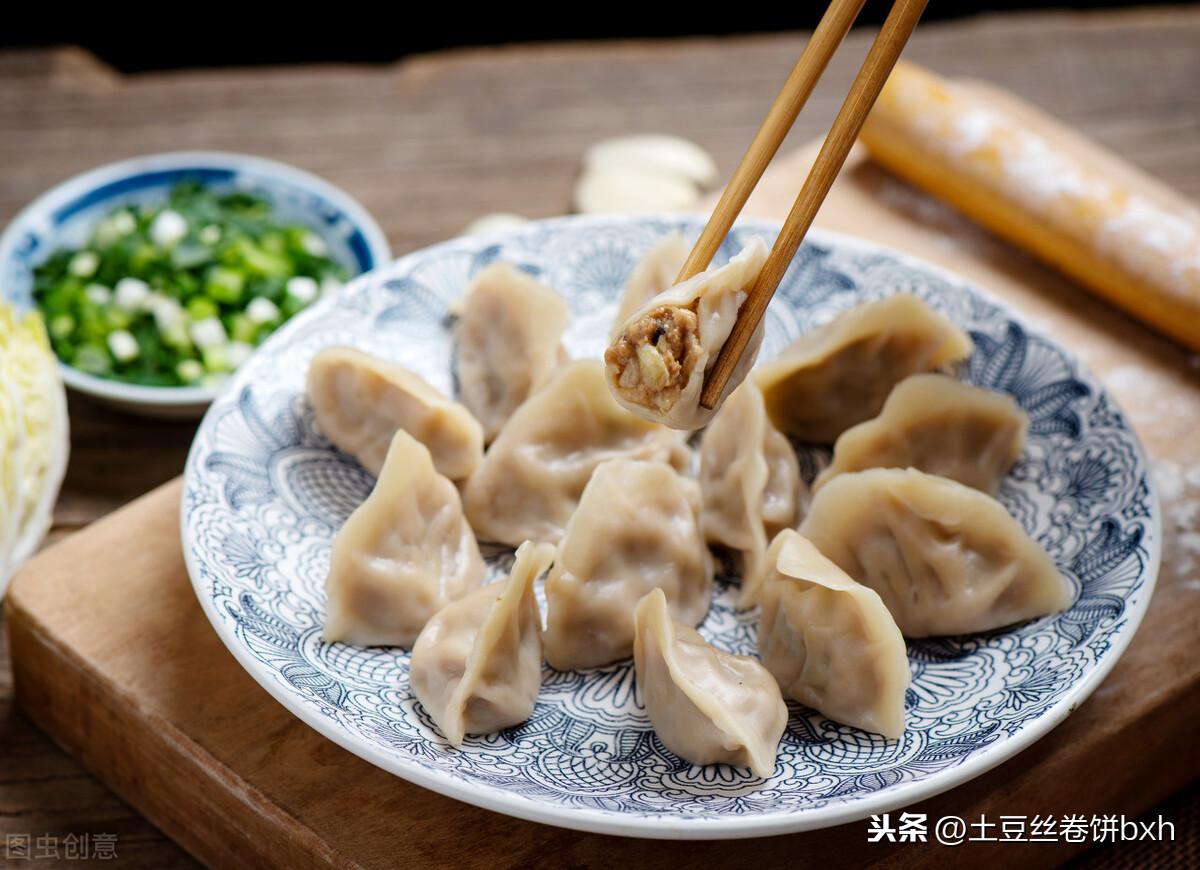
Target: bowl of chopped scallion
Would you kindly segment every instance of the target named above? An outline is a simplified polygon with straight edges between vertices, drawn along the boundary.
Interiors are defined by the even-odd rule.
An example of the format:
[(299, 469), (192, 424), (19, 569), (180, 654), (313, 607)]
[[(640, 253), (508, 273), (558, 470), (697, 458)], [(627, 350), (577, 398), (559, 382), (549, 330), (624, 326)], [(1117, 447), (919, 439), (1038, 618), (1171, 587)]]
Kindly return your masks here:
[(66, 383), (74, 389), (133, 411), (187, 417), (201, 413), (235, 369), (278, 327), (321, 296), (337, 293), (346, 281), (391, 260), (387, 242), (373, 218), (348, 195), (311, 174), (269, 160), (226, 153), (188, 152), (141, 157), (105, 166), (68, 180), (39, 198), (18, 215), (0, 237), (0, 294), (19, 309), (37, 308), (43, 316)]

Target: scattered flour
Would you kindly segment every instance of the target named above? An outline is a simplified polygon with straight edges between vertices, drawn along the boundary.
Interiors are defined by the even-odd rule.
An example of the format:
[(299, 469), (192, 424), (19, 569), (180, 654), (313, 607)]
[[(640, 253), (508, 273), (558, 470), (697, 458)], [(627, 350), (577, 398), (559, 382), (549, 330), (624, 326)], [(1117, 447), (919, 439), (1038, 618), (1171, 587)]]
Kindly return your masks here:
[(1200, 591), (1200, 578), (1195, 571), (1200, 564), (1200, 468), (1185, 469), (1178, 464), (1167, 460), (1154, 460), (1152, 464), (1154, 480), (1162, 503), (1166, 541), (1166, 557), (1171, 560), (1178, 576), (1187, 589)]
[(1136, 365), (1120, 365), (1104, 373), (1100, 378), (1127, 410), (1137, 426), (1160, 428), (1165, 425), (1178, 425), (1195, 416), (1195, 404), (1172, 380), (1161, 372)]
[(886, 205), (910, 217), (936, 231), (936, 243), (952, 253), (961, 251), (993, 254), (999, 249), (1008, 249), (993, 236), (946, 203), (895, 179), (889, 178), (877, 191), (878, 199)]

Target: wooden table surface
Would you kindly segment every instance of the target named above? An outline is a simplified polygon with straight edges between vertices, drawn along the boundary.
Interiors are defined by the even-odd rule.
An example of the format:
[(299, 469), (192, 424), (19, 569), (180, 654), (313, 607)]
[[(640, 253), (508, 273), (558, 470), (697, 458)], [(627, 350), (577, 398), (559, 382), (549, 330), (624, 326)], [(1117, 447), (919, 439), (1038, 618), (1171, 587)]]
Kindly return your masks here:
[[(449, 52), (382, 66), (337, 66), (160, 73), (123, 77), (77, 49), (0, 52), (0, 225), (42, 191), (77, 171), (138, 153), (197, 148), (250, 152), (277, 158), (316, 172), (351, 192), (378, 218), (397, 255), (454, 234), (475, 216), (498, 209), (538, 217), (564, 213), (583, 148), (599, 138), (623, 132), (662, 131), (689, 136), (714, 153), (724, 173), (731, 169), (804, 42), (802, 35), (534, 46)], [(988, 79), (1036, 103), (1197, 200), (1200, 193), (1200, 7), (1150, 11), (996, 16), (924, 27), (915, 35), (907, 55), (944, 73)], [(60, 837), (88, 832), (117, 834), (122, 861), (158, 867), (189, 866), (192, 861), (13, 710), (6, 646), (0, 643), (0, 832)], [(72, 455), (51, 538), (68, 534), (180, 472), (195, 425), (132, 418), (71, 396)], [(857, 31), (839, 53), (792, 136), (796, 144), (826, 129), (871, 36)], [(1170, 812), (1194, 812), (1195, 795), (1183, 796)]]

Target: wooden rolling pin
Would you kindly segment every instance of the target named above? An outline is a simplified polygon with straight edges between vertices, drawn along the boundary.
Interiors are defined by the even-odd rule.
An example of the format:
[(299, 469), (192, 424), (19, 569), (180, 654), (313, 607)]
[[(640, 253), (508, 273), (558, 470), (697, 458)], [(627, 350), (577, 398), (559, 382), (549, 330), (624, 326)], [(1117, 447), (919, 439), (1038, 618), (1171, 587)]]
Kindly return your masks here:
[(1122, 308), (1194, 350), (1200, 350), (1200, 211), (1184, 197), (1006, 92), (978, 83), (946, 80), (912, 63), (898, 63), (860, 134), (874, 161), (945, 201), (990, 230), (1029, 251)]

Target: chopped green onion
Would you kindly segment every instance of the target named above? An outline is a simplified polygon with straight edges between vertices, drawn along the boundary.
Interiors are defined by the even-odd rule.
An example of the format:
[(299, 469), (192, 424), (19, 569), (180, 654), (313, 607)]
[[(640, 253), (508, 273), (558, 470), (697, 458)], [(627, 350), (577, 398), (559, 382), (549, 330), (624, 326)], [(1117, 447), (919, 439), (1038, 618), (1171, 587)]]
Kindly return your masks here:
[(103, 306), (110, 303), (112, 296), (112, 292), (109, 288), (99, 284), (89, 284), (84, 289), (84, 293), (88, 302), (95, 306)]
[(186, 307), (187, 315), (193, 320), (198, 321), (216, 317), (220, 310), (218, 305), (213, 299), (201, 296), (197, 296), (188, 301)]
[(149, 285), (141, 279), (130, 277), (125, 277), (118, 281), (114, 288), (114, 302), (117, 307), (127, 312), (133, 312), (142, 308), (150, 295)]
[(73, 256), (69, 264), (68, 268), (71, 274), (77, 277), (86, 278), (93, 276), (96, 272), (100, 264), (100, 258), (98, 254), (92, 251), (85, 250), (78, 253)]
[(294, 298), (302, 304), (306, 304), (316, 299), (319, 293), (319, 286), (313, 278), (306, 276), (297, 276), (287, 280), (286, 289), (287, 295)]
[(48, 330), (51, 336), (56, 340), (63, 340), (69, 337), (76, 327), (76, 322), (74, 317), (66, 313), (55, 315), (48, 324)]
[(164, 209), (155, 218), (150, 227), (150, 236), (153, 242), (161, 247), (168, 248), (174, 246), (186, 236), (188, 231), (188, 225), (185, 218), (177, 212), (171, 209)]
[(198, 348), (205, 350), (225, 344), (228, 339), (226, 332), (222, 323), (216, 316), (205, 318), (192, 324), (190, 331), (191, 338)]
[(136, 358), (140, 355), (140, 349), (137, 341), (131, 333), (121, 328), (110, 333), (107, 338), (109, 349), (115, 359), (119, 362), (129, 362)]
[(265, 325), (278, 320), (281, 316), (280, 309), (269, 299), (262, 297), (257, 297), (246, 308), (246, 316), (256, 324)]
[(110, 358), (105, 348), (92, 344), (84, 344), (79, 347), (73, 358), (69, 362), (76, 368), (88, 373), (100, 376), (106, 376), (111, 370)]
[(44, 316), (55, 351), (64, 362), (90, 374), (148, 385), (214, 384), (238, 367), (282, 322), (317, 299), (337, 291), (346, 275), (328, 256), (328, 244), (308, 227), (278, 222), (265, 198), (245, 192), (215, 192), (192, 181), (177, 185), (161, 204), (120, 206), (98, 221), (85, 245), (52, 252), (34, 272), (34, 297)]
[(236, 303), (242, 298), (245, 282), (244, 274), (227, 267), (215, 266), (209, 270), (205, 283), (204, 288), (209, 297), (219, 303), (231, 304)]
[(175, 372), (179, 379), (185, 384), (191, 384), (197, 382), (204, 376), (205, 372), (203, 365), (197, 360), (189, 358), (179, 361), (175, 367)]
[(236, 313), (230, 319), (229, 335), (235, 341), (253, 344), (259, 332), (261, 326), (244, 313)]

